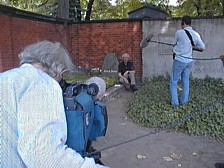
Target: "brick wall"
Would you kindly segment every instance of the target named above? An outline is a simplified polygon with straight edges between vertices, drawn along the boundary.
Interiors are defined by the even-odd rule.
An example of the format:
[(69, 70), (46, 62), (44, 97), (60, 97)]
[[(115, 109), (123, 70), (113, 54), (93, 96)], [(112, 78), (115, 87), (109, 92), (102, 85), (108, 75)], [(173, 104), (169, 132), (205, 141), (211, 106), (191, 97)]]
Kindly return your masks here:
[[(27, 45), (37, 41), (44, 40), (58, 41), (63, 43), (70, 53), (72, 58), (76, 65), (88, 69), (96, 67), (97, 68), (101, 68), (105, 57), (109, 52), (116, 53), (116, 54), (120, 60), (122, 53), (128, 52), (135, 63), (136, 71), (136, 76), (141, 76), (142, 72), (142, 67), (141, 50), (139, 45), (142, 35), (141, 21), (118, 21), (79, 23), (67, 23), (65, 20), (60, 22), (50, 19), (42, 18), (43, 16), (28, 13), (27, 17), (27, 12), (19, 11), (19, 17), (17, 9), (9, 10), (7, 6), (3, 9), (9, 13), (0, 16), (0, 72), (13, 68), (18, 66), (19, 61), (18, 56), (19, 52)], [(0, 5), (0, 14), (2, 9)], [(10, 13), (12, 11), (13, 15)]]
[(139, 47), (139, 42), (141, 38), (141, 23), (138, 21), (134, 21), (132, 22), (117, 22), (99, 23), (95, 23), (75, 24), (71, 25), (71, 32), (72, 54), (76, 64), (87, 69), (94, 68), (102, 68), (103, 63), (105, 56), (109, 53), (115, 53), (120, 61), (121, 55), (126, 52), (130, 54), (132, 60), (134, 61), (136, 70), (136, 75), (140, 76), (142, 71), (141, 50)]
[(59, 41), (69, 48), (70, 48), (67, 38), (67, 28), (61, 24), (56, 24), (36, 21), (6, 16), (0, 16), (0, 41), (1, 51), (0, 49), (1, 57), (1, 66), (0, 71), (4, 71), (12, 68), (18, 66), (19, 61), (18, 56), (19, 52), (26, 46), (31, 43), (43, 40), (46, 40)]

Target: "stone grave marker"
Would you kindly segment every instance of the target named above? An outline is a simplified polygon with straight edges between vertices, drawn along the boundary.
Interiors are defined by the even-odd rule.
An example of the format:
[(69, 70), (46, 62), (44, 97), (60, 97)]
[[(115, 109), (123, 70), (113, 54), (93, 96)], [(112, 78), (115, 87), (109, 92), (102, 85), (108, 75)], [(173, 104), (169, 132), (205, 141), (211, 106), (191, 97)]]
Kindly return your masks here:
[(110, 75), (117, 75), (119, 62), (118, 61), (117, 57), (115, 53), (107, 53), (107, 54), (104, 60), (102, 68), (102, 73)]

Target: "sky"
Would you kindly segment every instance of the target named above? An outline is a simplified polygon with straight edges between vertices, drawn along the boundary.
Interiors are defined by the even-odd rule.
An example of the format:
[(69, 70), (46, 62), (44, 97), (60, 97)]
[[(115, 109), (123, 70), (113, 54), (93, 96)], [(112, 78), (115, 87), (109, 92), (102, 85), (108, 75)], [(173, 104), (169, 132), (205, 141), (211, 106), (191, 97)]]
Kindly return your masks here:
[[(170, 0), (170, 5), (171, 5), (175, 6), (177, 1), (178, 0)], [(116, 0), (111, 0), (112, 4), (115, 3)]]
[(178, 5), (176, 4), (177, 2), (177, 0), (170, 0), (170, 3), (169, 4), (174, 6)]

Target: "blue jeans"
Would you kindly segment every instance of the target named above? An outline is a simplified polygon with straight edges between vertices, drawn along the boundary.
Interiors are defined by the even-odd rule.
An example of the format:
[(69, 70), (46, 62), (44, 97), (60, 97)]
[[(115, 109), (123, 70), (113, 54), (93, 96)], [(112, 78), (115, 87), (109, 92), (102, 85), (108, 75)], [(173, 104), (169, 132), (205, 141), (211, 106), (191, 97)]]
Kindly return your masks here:
[[(188, 101), (189, 93), (189, 76), (192, 65), (192, 62), (188, 63), (184, 63), (177, 60), (174, 60), (173, 64), (171, 77), (170, 80), (170, 85), (171, 103), (173, 105), (177, 105), (181, 104), (182, 105)], [(180, 79), (181, 79), (182, 87), (182, 92), (180, 100), (180, 104), (178, 98), (177, 84)]]

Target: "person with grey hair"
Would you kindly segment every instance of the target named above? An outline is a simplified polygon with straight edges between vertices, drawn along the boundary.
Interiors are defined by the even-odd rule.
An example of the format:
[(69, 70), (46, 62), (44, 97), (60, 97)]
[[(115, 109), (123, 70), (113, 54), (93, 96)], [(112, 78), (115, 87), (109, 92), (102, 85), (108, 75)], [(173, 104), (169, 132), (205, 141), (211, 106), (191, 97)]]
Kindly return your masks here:
[(62, 90), (58, 82), (62, 79), (62, 74), (66, 71), (73, 71), (75, 67), (66, 49), (58, 42), (54, 43), (49, 41), (41, 41), (28, 46), (19, 54), (20, 62), (20, 67), (6, 71), (0, 74), (0, 109), (1, 107), (0, 116), (1, 129), (0, 134), (0, 145), (1, 149), (0, 160), (0, 167), (7, 168), (13, 167), (18, 168), (23, 168), (27, 167), (32, 168), (58, 168), (73, 168), (83, 167), (94, 168), (105, 168), (106, 166), (96, 164), (93, 158), (83, 157), (75, 151), (65, 145), (67, 136), (67, 127), (62, 94)]
[(130, 59), (130, 55), (128, 53), (124, 53), (122, 56), (122, 61), (119, 63), (118, 68), (118, 79), (120, 83), (124, 85), (125, 89), (129, 90), (131, 88), (133, 91), (134, 92), (138, 90), (136, 86), (135, 74), (135, 70), (133, 62), (128, 59)]

